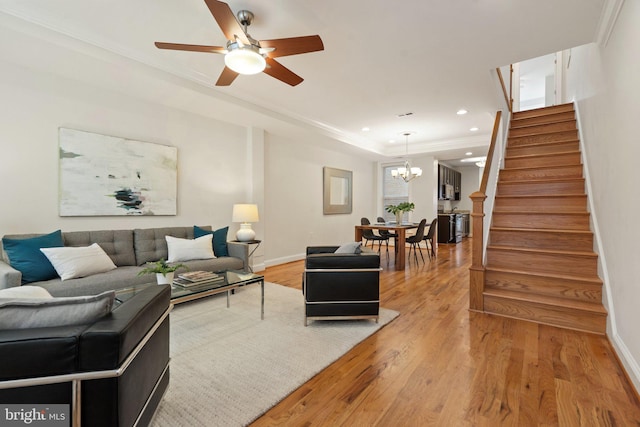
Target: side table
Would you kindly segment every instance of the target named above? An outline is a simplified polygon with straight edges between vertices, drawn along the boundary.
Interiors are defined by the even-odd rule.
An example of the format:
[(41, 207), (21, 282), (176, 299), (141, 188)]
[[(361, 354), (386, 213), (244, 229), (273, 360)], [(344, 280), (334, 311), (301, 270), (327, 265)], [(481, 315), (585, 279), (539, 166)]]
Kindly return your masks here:
[[(260, 245), (262, 241), (260, 240), (241, 241), (237, 240), (233, 240), (234, 244), (235, 243), (245, 244), (249, 246), (249, 252), (247, 260), (248, 264), (247, 267), (249, 271), (249, 272), (253, 273), (253, 270), (251, 264), (250, 266), (250, 261), (252, 256), (256, 251)], [(256, 245), (254, 246), (252, 248), (252, 245)]]

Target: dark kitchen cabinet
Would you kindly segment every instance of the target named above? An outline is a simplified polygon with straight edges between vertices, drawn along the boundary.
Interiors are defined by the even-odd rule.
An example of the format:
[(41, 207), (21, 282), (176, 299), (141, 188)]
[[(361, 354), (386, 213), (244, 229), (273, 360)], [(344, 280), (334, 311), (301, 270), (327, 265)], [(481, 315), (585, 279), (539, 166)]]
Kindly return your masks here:
[[(461, 173), (453, 169), (443, 165), (439, 165), (438, 172), (438, 200), (461, 200)], [(446, 198), (446, 186), (451, 185), (453, 189), (453, 197)]]

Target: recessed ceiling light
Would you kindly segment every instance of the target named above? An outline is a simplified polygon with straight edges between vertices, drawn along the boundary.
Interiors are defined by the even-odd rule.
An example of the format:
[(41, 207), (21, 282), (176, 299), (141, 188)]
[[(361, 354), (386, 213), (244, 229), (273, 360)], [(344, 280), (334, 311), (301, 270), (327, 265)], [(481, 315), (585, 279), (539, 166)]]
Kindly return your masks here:
[(474, 132), (479, 130), (479, 128), (477, 127), (473, 127), (469, 129), (471, 130), (470, 131)]
[(469, 156), (473, 154), (472, 152), (466, 152), (465, 155)]
[(361, 129), (363, 132), (367, 132), (370, 131), (370, 128), (368, 127), (364, 127)]
[(390, 139), (389, 142), (390, 143), (394, 143), (397, 142), (393, 139)]
[(457, 111), (458, 116), (459, 115), (462, 115), (467, 114), (468, 111), (464, 109), (461, 109)]
[(483, 157), (466, 158), (459, 160), (462, 162), (475, 162), (486, 161), (486, 156), (481, 156)]

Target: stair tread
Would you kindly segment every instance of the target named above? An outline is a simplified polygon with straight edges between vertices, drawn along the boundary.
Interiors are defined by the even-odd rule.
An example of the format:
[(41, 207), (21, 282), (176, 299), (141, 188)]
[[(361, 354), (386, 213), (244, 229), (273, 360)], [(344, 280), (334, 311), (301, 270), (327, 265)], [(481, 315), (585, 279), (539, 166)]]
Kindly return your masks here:
[(565, 211), (547, 210), (538, 212), (529, 210), (527, 211), (502, 210), (498, 208), (494, 208), (493, 213), (505, 214), (526, 215), (538, 215), (542, 214), (547, 215), (556, 215), (579, 216), (587, 216), (591, 214), (588, 212)]
[(590, 282), (596, 285), (602, 285), (602, 281), (599, 277), (595, 276), (579, 276), (563, 274), (553, 273), (544, 273), (532, 271), (519, 270), (497, 267), (493, 267), (487, 266), (486, 268), (486, 272), (508, 273), (515, 274), (532, 276), (556, 279), (563, 281), (573, 281)]
[(554, 178), (536, 179), (518, 180), (500, 181), (501, 184), (528, 183), (539, 183), (562, 182), (567, 182), (584, 181), (584, 177), (564, 177), (560, 178)]
[[(561, 155), (570, 154), (580, 154), (580, 150), (572, 150), (568, 151), (564, 151), (551, 153), (531, 154), (528, 154), (512, 156), (506, 156), (504, 160), (513, 160), (528, 159), (544, 157), (553, 157)], [(559, 166), (564, 166), (563, 164)], [(559, 165), (554, 165), (557, 166)]]
[(522, 301), (561, 307), (584, 311), (588, 311), (595, 314), (606, 315), (607, 312), (600, 302), (593, 302), (582, 300), (575, 300), (564, 298), (538, 294), (490, 288), (484, 291), (484, 295), (505, 298)]
[(507, 150), (511, 148), (534, 148), (540, 146), (550, 146), (558, 144), (566, 143), (571, 142), (575, 142), (579, 143), (579, 139), (575, 138), (570, 138), (566, 139), (554, 141), (549, 142), (549, 141), (531, 143), (525, 145), (507, 146)]
[(517, 119), (521, 116), (534, 117), (546, 116), (558, 113), (556, 110), (571, 111), (575, 111), (572, 101), (567, 103), (559, 104), (551, 106), (540, 107), (532, 109), (514, 112), (513, 115), (513, 119)]
[(518, 195), (520, 194), (512, 195), (496, 195), (495, 197), (496, 199), (501, 198), (507, 199), (520, 198), (524, 199), (547, 198), (561, 198), (563, 199), (569, 197), (582, 197), (586, 198), (587, 197), (585, 193), (565, 193), (563, 194), (552, 194), (540, 195), (536, 194), (526, 195)]
[[(555, 120), (553, 121), (541, 123), (537, 123), (526, 125), (519, 127), (515, 128), (517, 129), (521, 129), (529, 127), (544, 126), (544, 125), (553, 124), (564, 123), (569, 122), (576, 121), (575, 116), (574, 118), (568, 119)], [(551, 114), (546, 115), (550, 117)], [(514, 129), (511, 127), (510, 125), (510, 129)], [(515, 119), (513, 120), (517, 120), (519, 119)]]
[(573, 235), (584, 234), (592, 234), (591, 230), (568, 230), (564, 228), (562, 229), (552, 229), (530, 228), (525, 228), (503, 227), (495, 227), (490, 227), (490, 231), (502, 231), (525, 232), (550, 233)]
[(554, 249), (547, 249), (525, 248), (511, 246), (495, 245), (487, 245), (487, 250), (492, 249), (503, 250), (507, 250), (515, 252), (526, 252), (542, 254), (563, 255), (574, 255), (588, 257), (596, 257), (598, 256), (595, 252), (591, 251), (574, 251)]
[[(570, 132), (574, 132), (577, 130), (572, 129), (570, 130), (560, 130), (541, 132), (537, 132), (520, 135), (509, 135), (507, 140), (524, 138), (534, 136), (540, 136), (544, 135), (546, 136), (561, 133)], [(522, 128), (515, 128), (518, 129), (524, 129)]]

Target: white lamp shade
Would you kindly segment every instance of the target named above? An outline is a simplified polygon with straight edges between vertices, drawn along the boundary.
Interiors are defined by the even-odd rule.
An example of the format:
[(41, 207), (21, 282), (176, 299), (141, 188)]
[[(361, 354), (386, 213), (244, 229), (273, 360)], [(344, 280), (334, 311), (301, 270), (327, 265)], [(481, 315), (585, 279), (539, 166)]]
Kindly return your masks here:
[(256, 204), (235, 204), (233, 207), (232, 222), (247, 223), (259, 222), (258, 208)]
[(266, 61), (264, 57), (250, 48), (238, 48), (233, 50), (232, 50), (225, 55), (225, 65), (232, 70), (240, 74), (247, 75), (257, 74), (263, 71), (266, 66)]

